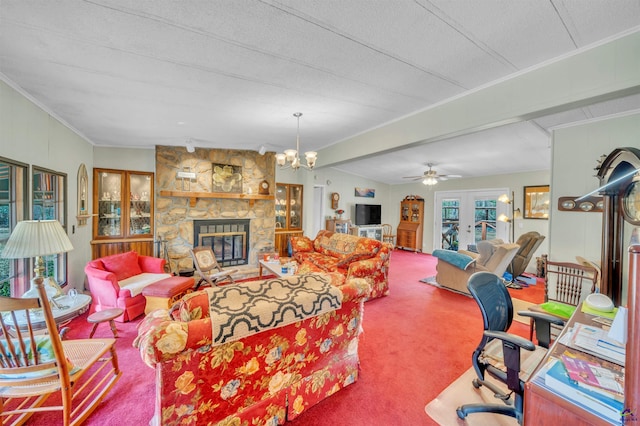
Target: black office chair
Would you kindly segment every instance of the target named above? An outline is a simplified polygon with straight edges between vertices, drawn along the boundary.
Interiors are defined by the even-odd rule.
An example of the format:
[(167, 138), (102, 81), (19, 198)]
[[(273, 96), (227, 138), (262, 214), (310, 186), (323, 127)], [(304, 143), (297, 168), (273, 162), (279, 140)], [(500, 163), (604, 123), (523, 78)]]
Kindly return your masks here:
[[(477, 272), (468, 279), (467, 287), (479, 306), (484, 322), (484, 332), (480, 343), (472, 355), (472, 361), (477, 377), (472, 383), (476, 389), (485, 386), (493, 392), (495, 397), (501, 399), (504, 404), (469, 404), (458, 407), (456, 411), (459, 418), (464, 419), (469, 414), (480, 412), (487, 412), (507, 415), (516, 418), (518, 423), (522, 423), (524, 383), (545, 355), (550, 343), (550, 324), (564, 325), (563, 321), (550, 315), (533, 312), (518, 312), (519, 315), (534, 318), (538, 345), (524, 338), (507, 333), (513, 319), (513, 306), (511, 298), (501, 278), (489, 272)], [(485, 373), (506, 384), (508, 393), (491, 382), (485, 380)]]

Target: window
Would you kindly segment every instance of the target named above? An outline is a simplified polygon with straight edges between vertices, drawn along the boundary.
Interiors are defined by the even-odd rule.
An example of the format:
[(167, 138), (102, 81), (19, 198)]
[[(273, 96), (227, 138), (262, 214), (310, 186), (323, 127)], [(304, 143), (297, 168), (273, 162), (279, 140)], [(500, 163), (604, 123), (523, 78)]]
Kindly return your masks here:
[[(27, 165), (0, 158), (0, 253), (3, 249), (11, 233), (18, 222), (25, 219), (27, 208)], [(29, 280), (28, 259), (8, 259), (0, 258), (0, 296), (20, 295), (27, 289)]]
[[(33, 167), (32, 179), (33, 201), (32, 218), (35, 220), (58, 220), (61, 224), (65, 231), (67, 227), (66, 206), (66, 174), (51, 171), (35, 167)], [(63, 253), (44, 257), (46, 270), (45, 277), (51, 277), (60, 285), (64, 285), (67, 280), (67, 254)]]

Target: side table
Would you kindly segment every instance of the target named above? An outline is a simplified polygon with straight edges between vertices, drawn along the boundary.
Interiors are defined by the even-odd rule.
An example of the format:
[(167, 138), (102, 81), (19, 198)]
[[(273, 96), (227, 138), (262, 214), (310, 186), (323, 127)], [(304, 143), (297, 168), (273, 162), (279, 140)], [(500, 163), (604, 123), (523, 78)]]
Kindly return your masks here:
[[(73, 319), (87, 311), (92, 300), (91, 296), (84, 294), (79, 294), (74, 298), (66, 295), (55, 299), (59, 309), (51, 305), (53, 316), (59, 330)], [(46, 325), (42, 309), (30, 310), (30, 316), (33, 330), (42, 333), (46, 333)], [(16, 320), (21, 331), (26, 330), (27, 324), (24, 312), (16, 313)], [(12, 320), (8, 320), (7, 323), (12, 323)]]
[(99, 324), (108, 321), (110, 325), (112, 331), (115, 338), (117, 338), (117, 331), (114, 320), (125, 312), (122, 308), (114, 308), (101, 311), (97, 311), (90, 315), (87, 319), (88, 322), (94, 324), (91, 332), (89, 338), (92, 338)]

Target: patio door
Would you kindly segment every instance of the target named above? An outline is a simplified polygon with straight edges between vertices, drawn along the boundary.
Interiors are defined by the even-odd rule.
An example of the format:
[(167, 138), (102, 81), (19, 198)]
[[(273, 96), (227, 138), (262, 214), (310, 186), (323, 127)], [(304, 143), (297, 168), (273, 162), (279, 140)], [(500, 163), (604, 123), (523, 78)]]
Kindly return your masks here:
[(496, 218), (502, 213), (508, 214), (508, 206), (497, 201), (500, 195), (508, 192), (507, 188), (501, 189), (435, 192), (434, 248), (448, 249), (457, 251), (459, 248), (468, 249), (481, 240), (497, 238), (508, 239), (508, 224), (496, 221)]

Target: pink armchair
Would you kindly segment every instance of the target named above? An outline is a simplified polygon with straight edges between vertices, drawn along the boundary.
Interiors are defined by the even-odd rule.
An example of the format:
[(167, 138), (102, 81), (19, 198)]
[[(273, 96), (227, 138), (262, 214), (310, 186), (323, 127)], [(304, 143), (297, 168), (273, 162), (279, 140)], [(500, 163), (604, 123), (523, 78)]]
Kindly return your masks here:
[(170, 274), (164, 273), (165, 260), (149, 256), (139, 255), (133, 251), (91, 260), (85, 267), (85, 271), (93, 301), (93, 310), (100, 311), (112, 308), (121, 308), (125, 311), (122, 316), (115, 319), (120, 322), (129, 321), (144, 313), (146, 302), (145, 298), (142, 294), (142, 289), (148, 285), (170, 276)]

